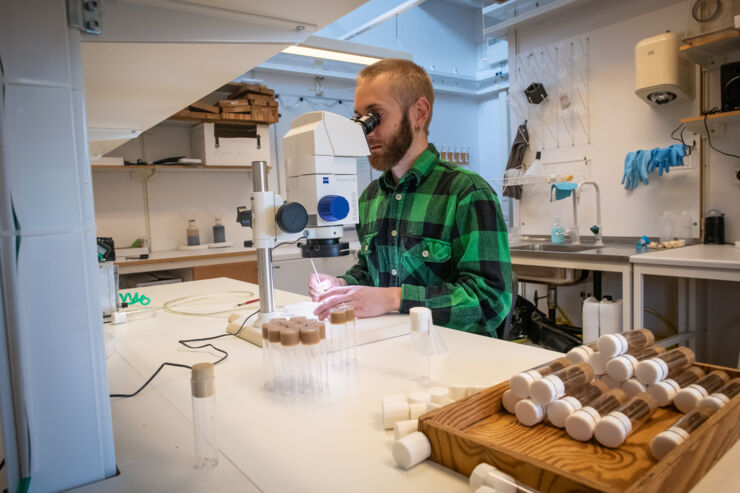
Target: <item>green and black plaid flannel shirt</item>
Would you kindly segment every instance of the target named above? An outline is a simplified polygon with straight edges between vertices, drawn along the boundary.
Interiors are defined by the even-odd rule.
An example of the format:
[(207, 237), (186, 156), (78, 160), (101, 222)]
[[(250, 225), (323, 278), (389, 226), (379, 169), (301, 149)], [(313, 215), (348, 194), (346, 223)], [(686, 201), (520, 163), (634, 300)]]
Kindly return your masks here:
[(358, 263), (341, 276), (350, 285), (363, 285), (383, 287), (402, 287), (401, 313), (406, 313), (414, 306), (426, 306), (432, 310), (434, 323), (455, 329), (493, 336), (509, 312), (512, 301), (511, 262), (506, 229), (498, 199), (489, 184), (476, 174), (441, 160), (434, 146), (429, 145), (397, 185), (389, 171), (370, 184), (362, 194), (359, 203), (360, 223), (357, 227), (361, 248)]

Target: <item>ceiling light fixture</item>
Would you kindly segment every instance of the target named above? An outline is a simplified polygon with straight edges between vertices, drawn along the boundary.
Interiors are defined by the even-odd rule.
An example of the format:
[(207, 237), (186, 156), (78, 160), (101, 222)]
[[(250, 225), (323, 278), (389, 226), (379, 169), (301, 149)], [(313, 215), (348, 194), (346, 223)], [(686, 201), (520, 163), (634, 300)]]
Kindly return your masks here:
[(370, 65), (382, 59), (379, 58), (371, 57), (342, 52), (335, 51), (304, 46), (290, 46), (281, 51), (284, 53), (309, 57), (316, 58), (326, 59), (345, 62), (364, 65)]

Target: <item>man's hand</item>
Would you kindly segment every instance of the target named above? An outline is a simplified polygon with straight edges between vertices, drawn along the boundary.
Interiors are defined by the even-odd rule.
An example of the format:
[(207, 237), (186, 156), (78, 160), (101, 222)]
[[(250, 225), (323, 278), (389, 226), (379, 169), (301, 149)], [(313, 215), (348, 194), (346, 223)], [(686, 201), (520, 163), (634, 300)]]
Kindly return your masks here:
[(327, 318), (331, 309), (343, 303), (348, 303), (354, 308), (355, 316), (359, 318), (375, 317), (392, 311), (399, 310), (401, 302), (402, 288), (398, 287), (384, 287), (356, 286), (348, 286), (334, 287), (319, 295), (315, 300), (321, 303), (313, 312), (320, 320)]
[(346, 281), (336, 277), (324, 274), (318, 274), (318, 278), (316, 274), (310, 274), (308, 285), (310, 294), (312, 301), (318, 301), (319, 296), (323, 293), (334, 287), (346, 286)]

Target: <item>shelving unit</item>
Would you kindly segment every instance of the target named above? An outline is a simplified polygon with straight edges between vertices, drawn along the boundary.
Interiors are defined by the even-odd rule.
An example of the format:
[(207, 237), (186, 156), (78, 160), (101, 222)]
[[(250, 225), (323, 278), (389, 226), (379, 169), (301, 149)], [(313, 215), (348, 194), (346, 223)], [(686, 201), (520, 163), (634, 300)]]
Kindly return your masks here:
[(188, 110), (181, 110), (170, 117), (168, 120), (173, 120), (198, 122), (228, 123), (231, 124), (271, 124), (275, 121), (259, 120), (254, 120), (250, 114), (228, 113), (218, 113), (220, 114), (201, 112), (195, 112)]
[(142, 170), (168, 170), (201, 170), (205, 169), (212, 170), (247, 170), (251, 169), (251, 165), (237, 166), (217, 166), (195, 165), (91, 165), (92, 171), (106, 171), (125, 170), (129, 171)]
[[(714, 134), (717, 130), (719, 124), (723, 124), (736, 123), (740, 122), (740, 110), (739, 110), (729, 112), (717, 113), (706, 115), (706, 125), (709, 129), (710, 133)], [(686, 129), (691, 132), (705, 136), (707, 134), (704, 122), (705, 116), (701, 115), (700, 116), (690, 117), (681, 119), (680, 122), (684, 124)]]
[(703, 67), (709, 69), (718, 67), (727, 60), (728, 56), (734, 52), (740, 53), (740, 30), (731, 28), (713, 33), (697, 37), (685, 42), (680, 48), (680, 52), (686, 56), (686, 58)]

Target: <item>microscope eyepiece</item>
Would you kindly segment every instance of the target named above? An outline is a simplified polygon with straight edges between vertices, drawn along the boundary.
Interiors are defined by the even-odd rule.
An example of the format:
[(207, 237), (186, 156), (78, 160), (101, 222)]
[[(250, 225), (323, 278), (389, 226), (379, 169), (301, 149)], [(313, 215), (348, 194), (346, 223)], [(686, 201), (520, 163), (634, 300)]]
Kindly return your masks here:
[(380, 123), (380, 116), (375, 113), (369, 113), (363, 116), (357, 115), (353, 116), (351, 121), (358, 123), (362, 128), (365, 135), (371, 133)]

